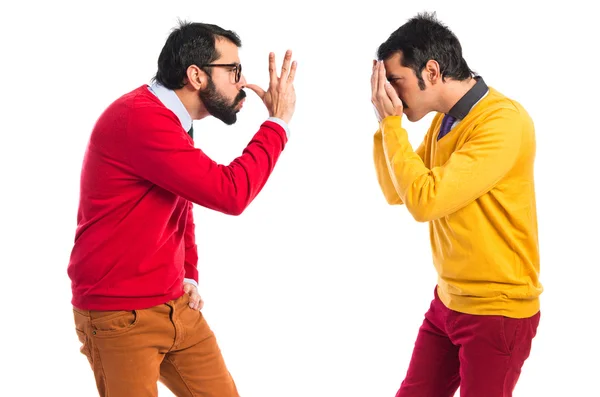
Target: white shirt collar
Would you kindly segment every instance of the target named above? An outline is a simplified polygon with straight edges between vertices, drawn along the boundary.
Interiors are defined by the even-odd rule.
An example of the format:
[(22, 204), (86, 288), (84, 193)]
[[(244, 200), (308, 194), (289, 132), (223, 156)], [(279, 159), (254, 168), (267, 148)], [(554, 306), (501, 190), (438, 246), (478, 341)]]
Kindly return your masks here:
[(183, 128), (186, 132), (189, 131), (192, 126), (192, 119), (185, 107), (175, 92), (165, 87), (157, 82), (155, 82), (148, 87), (151, 92), (170, 110), (177, 116)]

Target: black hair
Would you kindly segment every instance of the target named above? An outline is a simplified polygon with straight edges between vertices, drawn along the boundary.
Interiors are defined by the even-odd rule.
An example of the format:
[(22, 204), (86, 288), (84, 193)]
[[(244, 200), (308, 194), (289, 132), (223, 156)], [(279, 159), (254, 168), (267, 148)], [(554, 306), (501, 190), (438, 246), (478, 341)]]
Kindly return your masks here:
[(241, 48), (241, 39), (236, 33), (230, 30), (226, 30), (214, 24), (196, 23), (180, 21), (178, 27), (172, 30), (167, 39), (158, 58), (158, 70), (153, 80), (170, 89), (182, 88), (185, 84), (187, 70), (190, 65), (202, 66), (210, 63), (219, 58), (221, 54), (214, 48), (217, 38), (226, 39)]
[(391, 34), (387, 40), (378, 47), (377, 56), (379, 60), (387, 60), (396, 53), (401, 52), (401, 62), (402, 66), (411, 68), (415, 73), (419, 81), (419, 88), (426, 89), (421, 73), (429, 60), (436, 60), (440, 67), (441, 76), (443, 81), (447, 78), (463, 81), (475, 75), (463, 57), (461, 44), (455, 34), (446, 26), (436, 19), (435, 13), (423, 12), (410, 19)]

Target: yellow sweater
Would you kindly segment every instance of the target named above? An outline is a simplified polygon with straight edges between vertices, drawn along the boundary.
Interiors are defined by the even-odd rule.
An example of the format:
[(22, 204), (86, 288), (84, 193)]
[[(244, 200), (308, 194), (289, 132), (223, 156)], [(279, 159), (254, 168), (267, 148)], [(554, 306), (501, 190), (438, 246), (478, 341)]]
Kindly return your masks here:
[(438, 141), (437, 136), (443, 115), (437, 114), (423, 142), (415, 152), (408, 140), (406, 129), (401, 128), (401, 116), (391, 116), (384, 119), (374, 137), (374, 160), (379, 183), (389, 204), (404, 204), (417, 221), (429, 221), (433, 262), (438, 274), (438, 293), (443, 303), (452, 310), (471, 314), (498, 315), (519, 318), (533, 316), (539, 309), (539, 297), (543, 289), (539, 281), (539, 260), (537, 222), (534, 183), (535, 134), (532, 120), (522, 106), (490, 87), (489, 92), (450, 133)]

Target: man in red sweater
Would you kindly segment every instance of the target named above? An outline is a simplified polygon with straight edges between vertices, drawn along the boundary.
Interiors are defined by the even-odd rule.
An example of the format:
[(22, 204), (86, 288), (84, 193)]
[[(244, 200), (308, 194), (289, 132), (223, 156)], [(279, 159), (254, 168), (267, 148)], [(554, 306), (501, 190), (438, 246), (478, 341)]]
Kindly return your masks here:
[[(159, 56), (157, 73), (152, 85), (143, 85), (117, 99), (100, 116), (93, 129), (82, 167), (78, 223), (68, 271), (71, 280), (76, 331), (94, 373), (100, 396), (156, 396), (159, 379), (177, 396), (238, 397), (234, 382), (227, 369), (214, 336), (201, 314), (202, 302), (197, 290), (198, 271), (192, 207), (193, 203), (231, 215), (240, 215), (264, 186), (288, 140), (288, 125), (295, 109), (294, 79), (297, 62), (291, 62), (291, 50), (286, 53), (280, 75), (277, 76), (274, 53), (269, 54), (270, 83), (267, 91), (245, 82), (238, 53), (241, 42), (236, 34), (215, 25), (185, 22), (170, 34)], [(245, 99), (244, 87), (251, 89), (264, 101), (270, 116), (261, 126), (241, 155), (226, 166), (218, 164), (194, 146), (192, 122), (211, 115), (233, 125)]]

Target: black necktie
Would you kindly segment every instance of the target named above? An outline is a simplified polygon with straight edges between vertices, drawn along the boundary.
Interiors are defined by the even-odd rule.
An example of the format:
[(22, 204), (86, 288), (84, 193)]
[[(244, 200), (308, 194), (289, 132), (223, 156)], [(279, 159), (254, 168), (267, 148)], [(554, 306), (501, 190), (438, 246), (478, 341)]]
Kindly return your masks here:
[(188, 131), (188, 133), (193, 140), (193, 123)]

